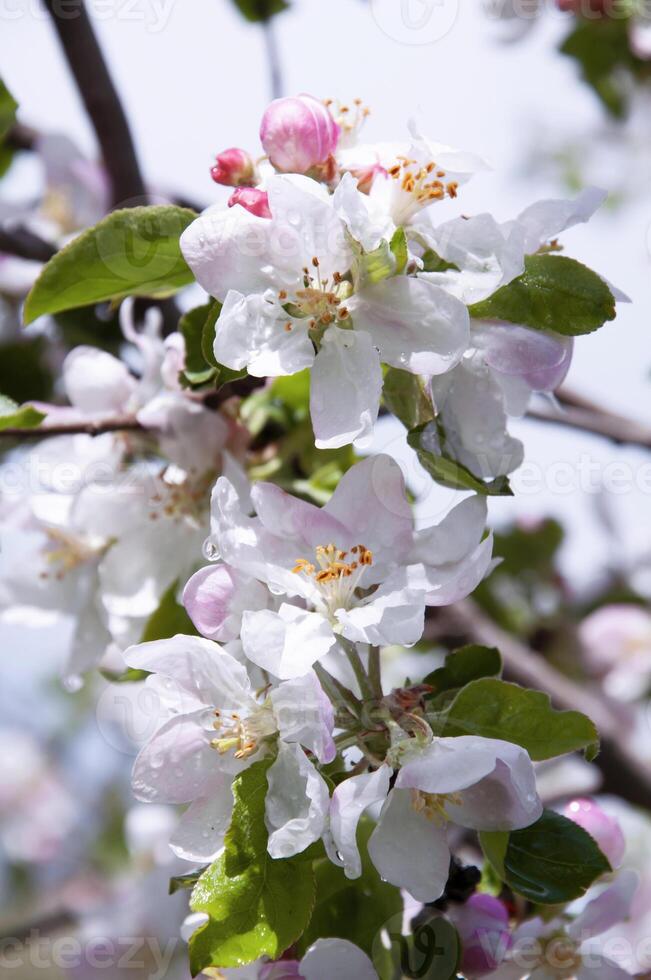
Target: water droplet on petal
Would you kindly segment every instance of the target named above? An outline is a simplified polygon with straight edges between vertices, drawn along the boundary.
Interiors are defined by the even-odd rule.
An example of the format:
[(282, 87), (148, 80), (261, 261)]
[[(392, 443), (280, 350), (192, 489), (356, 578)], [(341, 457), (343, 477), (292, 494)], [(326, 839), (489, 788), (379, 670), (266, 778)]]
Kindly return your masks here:
[(77, 674), (69, 675), (63, 678), (62, 682), (66, 691), (70, 693), (75, 693), (82, 689), (84, 685), (83, 677)]

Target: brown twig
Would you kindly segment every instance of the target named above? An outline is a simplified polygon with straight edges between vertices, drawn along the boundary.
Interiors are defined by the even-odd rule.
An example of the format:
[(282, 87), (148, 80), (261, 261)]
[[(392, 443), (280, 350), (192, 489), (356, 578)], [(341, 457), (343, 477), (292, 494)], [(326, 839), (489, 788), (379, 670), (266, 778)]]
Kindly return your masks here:
[(25, 227), (17, 226), (11, 229), (0, 226), (0, 253), (11, 255), (19, 258), (41, 262), (47, 262), (55, 253), (55, 247)]
[(0, 430), (0, 438), (13, 438), (23, 440), (37, 440), (57, 436), (83, 434), (94, 436), (112, 432), (127, 431), (148, 431), (133, 417), (116, 417), (116, 418), (78, 423), (66, 423), (27, 428), (15, 427), (8, 427)]
[(86, 9), (82, 0), (68, 0), (64, 13), (56, 0), (43, 0), (49, 14), (97, 137), (112, 190), (112, 206), (123, 206), (145, 202), (146, 190), (139, 166), (127, 118), (109, 72)]
[(596, 762), (602, 772), (604, 791), (618, 795), (635, 805), (651, 809), (651, 763), (636, 752), (631, 743), (630, 734), (620, 705), (616, 705), (586, 685), (580, 685), (558, 671), (540, 655), (499, 627), (471, 600), (467, 600), (438, 611), (429, 636), (435, 635), (439, 627), (436, 621), (442, 617), (444, 626), (473, 642), (499, 649), (503, 658), (506, 678), (526, 686), (547, 692), (557, 708), (580, 711), (590, 717), (597, 727), (601, 740), (601, 750)]
[(572, 392), (562, 391), (557, 394), (557, 398), (563, 409), (548, 407), (530, 410), (526, 417), (537, 421), (566, 427), (576, 430), (590, 433), (620, 445), (634, 445), (651, 450), (651, 427), (617, 414), (610, 412)]

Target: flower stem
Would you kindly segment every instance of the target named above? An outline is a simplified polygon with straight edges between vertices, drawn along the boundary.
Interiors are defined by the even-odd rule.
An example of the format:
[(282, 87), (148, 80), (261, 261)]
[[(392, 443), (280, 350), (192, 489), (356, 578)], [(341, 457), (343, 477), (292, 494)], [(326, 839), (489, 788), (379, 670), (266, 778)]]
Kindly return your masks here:
[(361, 694), (363, 699), (374, 702), (376, 698), (375, 692), (355, 644), (340, 636), (339, 641), (343, 647), (347, 655), (360, 689)]
[(369, 648), (368, 669), (368, 675), (375, 697), (382, 699), (383, 695), (381, 675), (381, 664), (380, 651), (379, 647), (373, 646)]
[(343, 707), (348, 710), (355, 720), (359, 719), (361, 711), (361, 703), (357, 697), (344, 685), (336, 678), (327, 671), (319, 662), (314, 664), (314, 669), (323, 689), (335, 707), (339, 708)]

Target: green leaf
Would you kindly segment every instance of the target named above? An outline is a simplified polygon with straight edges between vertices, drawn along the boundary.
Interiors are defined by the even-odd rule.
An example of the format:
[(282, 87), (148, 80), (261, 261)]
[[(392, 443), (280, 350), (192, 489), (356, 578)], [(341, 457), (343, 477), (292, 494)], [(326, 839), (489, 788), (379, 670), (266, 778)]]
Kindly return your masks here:
[(289, 4), (284, 0), (232, 0), (240, 12), (249, 22), (264, 22), (269, 20), (274, 16), (289, 8)]
[(179, 330), (185, 340), (185, 367), (181, 375), (181, 382), (190, 387), (201, 386), (214, 380), (217, 375), (215, 366), (208, 362), (204, 354), (203, 343), (203, 337), (204, 329), (213, 309), (213, 304), (209, 302), (184, 313), (179, 320)]
[(407, 265), (409, 255), (405, 231), (402, 227), (398, 227), (391, 238), (390, 245), (390, 249), (395, 260), (395, 274), (399, 275), (403, 274)]
[(275, 959), (300, 938), (309, 922), (315, 899), (315, 882), (312, 863), (297, 857), (289, 859), (272, 859), (267, 852), (268, 837), (264, 817), (268, 769), (274, 760), (265, 759), (250, 766), (233, 781), (234, 804), (232, 820), (226, 838), (224, 851), (214, 864), (200, 878), (192, 894), (191, 909), (209, 914), (209, 921), (194, 933), (190, 941), (190, 962), (193, 977), (208, 967), (238, 967), (265, 956)]
[(0, 345), (0, 390), (6, 396), (21, 404), (28, 401), (50, 401), (53, 390), (53, 375), (48, 360), (51, 355), (50, 345), (45, 336), (23, 337)]
[(210, 867), (207, 865), (194, 871), (182, 875), (178, 875), (170, 878), (169, 883), (168, 894), (173, 895), (179, 891), (194, 888), (202, 874)]
[(62, 249), (46, 264), (27, 297), (24, 312), (25, 323), (29, 324), (40, 316), (110, 300), (116, 301), (128, 296), (166, 297), (193, 281), (193, 276), (181, 253), (179, 242), (181, 234), (196, 216), (192, 210), (169, 205), (130, 208), (114, 211), (94, 226), (82, 233)]
[(419, 461), (436, 482), (453, 489), (462, 490), (472, 490), (477, 493), (490, 496), (513, 496), (507, 476), (501, 476), (489, 482), (485, 482), (473, 474), (462, 464), (445, 456), (436, 454), (422, 447), (422, 437), (425, 430), (434, 423), (430, 422), (410, 430), (407, 439), (409, 445), (417, 451)]
[(201, 342), (202, 353), (206, 363), (223, 371), (230, 370), (225, 368), (217, 362), (214, 353), (214, 346), (217, 321), (221, 313), (222, 305), (218, 300), (214, 300), (211, 304), (203, 326)]
[(101, 676), (111, 683), (135, 683), (143, 681), (149, 676), (151, 672), (144, 670), (133, 668), (129, 668), (121, 672), (117, 672), (104, 669), (99, 670)]
[(444, 272), (450, 270), (459, 271), (459, 267), (455, 264), (444, 259), (433, 249), (426, 249), (422, 257), (423, 265), (423, 271), (430, 272)]
[(506, 740), (522, 746), (534, 761), (544, 760), (582, 749), (592, 759), (596, 754), (599, 738), (596, 728), (588, 717), (577, 711), (557, 711), (552, 708), (549, 696), (545, 693), (528, 689), (496, 679), (486, 678), (473, 681), (462, 689), (450, 706), (444, 731), (445, 736), (469, 735)]
[(175, 600), (178, 588), (178, 581), (174, 581), (161, 598), (158, 608), (152, 613), (145, 625), (140, 642), (145, 642), (169, 638), (177, 634), (197, 636), (198, 634), (190, 618), (183, 607)]
[(425, 391), (421, 378), (409, 372), (391, 367), (386, 372), (384, 379), (383, 398), (386, 406), (409, 430), (424, 424), (434, 419), (432, 404)]
[(382, 881), (368, 855), (368, 840), (375, 826), (374, 822), (364, 816), (360, 822), (358, 832), (358, 843), (362, 860), (362, 876), (354, 881), (348, 880), (342, 870), (326, 858), (316, 864), (316, 901), (310, 922), (298, 945), (299, 955), (303, 955), (309, 946), (319, 938), (340, 938), (352, 941), (370, 955), (379, 932), (390, 918), (402, 914), (403, 904), (399, 888)]
[(0, 142), (6, 136), (15, 121), (18, 104), (0, 78)]
[[(612, 870), (609, 863), (591, 836), (579, 825), (555, 812), (546, 810), (538, 821), (530, 827), (507, 834), (495, 833), (482, 833), (479, 838), (493, 865), (503, 876), (505, 882), (515, 891), (536, 904), (554, 905), (563, 904), (581, 897), (598, 878)], [(495, 854), (503, 855), (501, 869), (495, 862)]]
[(595, 273), (577, 261), (566, 257), (547, 253), (528, 256), (525, 261), (525, 272), (511, 283), (503, 287), (486, 300), (469, 307), (470, 315), (476, 319), (499, 319), (545, 331), (551, 331), (567, 336), (576, 336), (592, 332), (616, 317), (615, 300), (607, 284)]
[(29, 405), (20, 406), (11, 399), (3, 395), (0, 395), (0, 430), (11, 428), (37, 428), (46, 416)]
[(607, 110), (619, 119), (626, 114), (630, 85), (623, 68), (635, 72), (645, 64), (633, 54), (631, 49), (628, 18), (619, 16), (607, 16), (599, 18), (572, 18), (576, 26), (559, 49), (562, 53), (576, 60), (584, 79), (592, 88)]
[(475, 680), (487, 677), (494, 677), (500, 674), (502, 666), (501, 656), (498, 649), (477, 645), (469, 645), (451, 653), (446, 657), (445, 664), (425, 677), (423, 683), (432, 686), (434, 696), (443, 692), (461, 688)]

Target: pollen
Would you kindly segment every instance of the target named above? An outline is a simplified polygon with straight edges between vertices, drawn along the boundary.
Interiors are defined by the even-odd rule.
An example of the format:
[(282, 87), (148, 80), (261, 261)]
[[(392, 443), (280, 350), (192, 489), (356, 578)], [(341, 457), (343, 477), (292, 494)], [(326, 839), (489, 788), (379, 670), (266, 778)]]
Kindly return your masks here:
[(345, 560), (350, 557), (348, 552), (338, 549), (333, 543), (325, 546), (318, 546), (315, 550), (316, 564), (304, 558), (298, 558), (292, 571), (296, 574), (304, 574), (312, 578), (319, 584), (334, 582), (352, 577), (357, 570), (364, 566), (370, 566), (373, 562), (372, 552), (363, 545), (355, 545), (350, 552), (351, 560)]
[(429, 820), (439, 825), (446, 823), (449, 818), (445, 808), (447, 804), (456, 805), (461, 805), (462, 801), (460, 793), (434, 794), (425, 792), (418, 790), (412, 790), (412, 806), (415, 811), (423, 815)]

